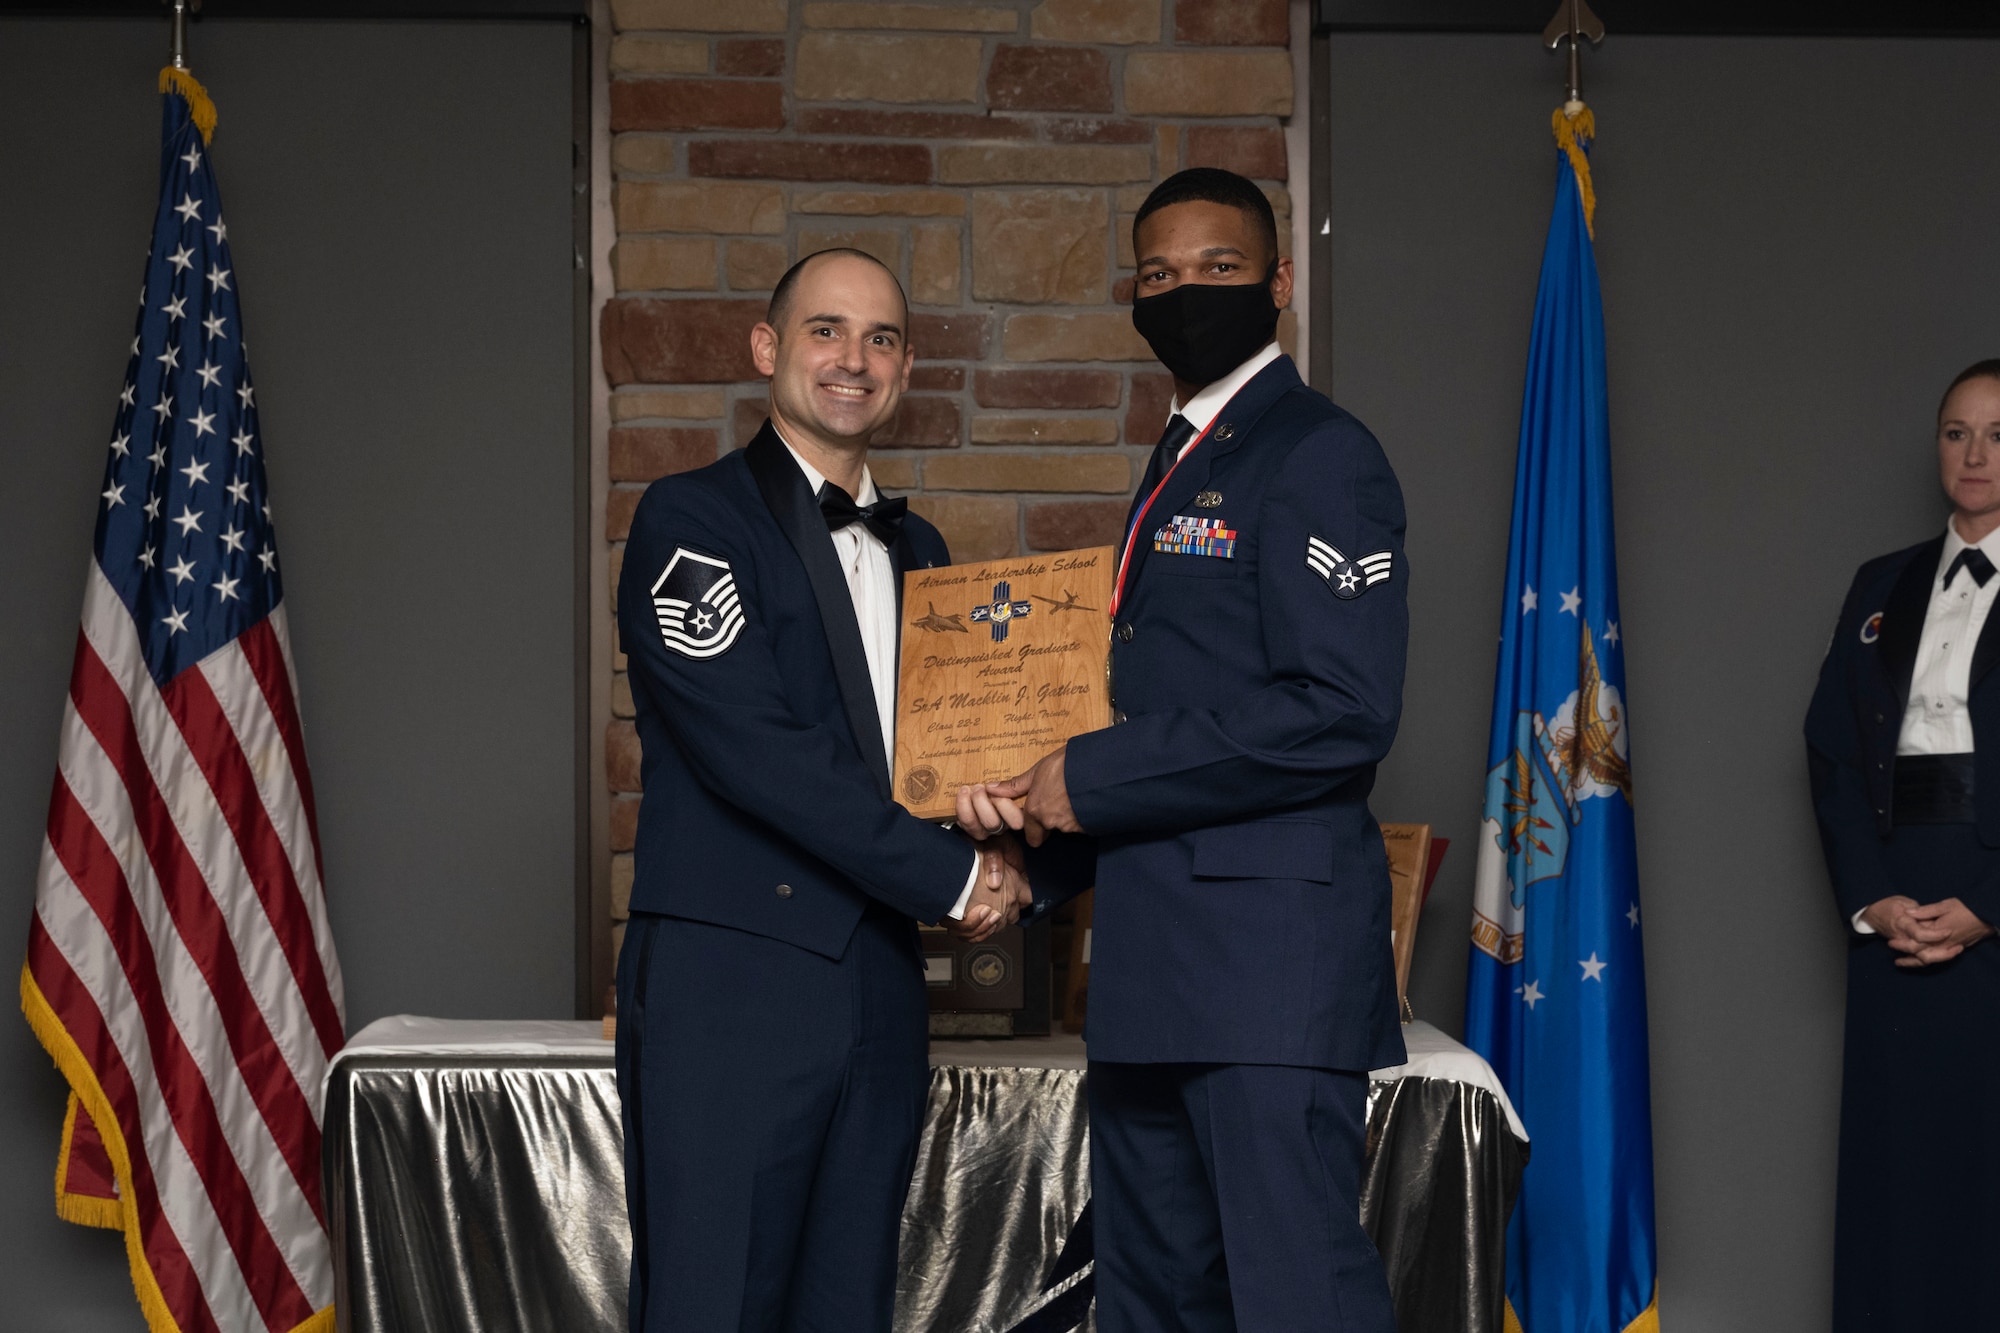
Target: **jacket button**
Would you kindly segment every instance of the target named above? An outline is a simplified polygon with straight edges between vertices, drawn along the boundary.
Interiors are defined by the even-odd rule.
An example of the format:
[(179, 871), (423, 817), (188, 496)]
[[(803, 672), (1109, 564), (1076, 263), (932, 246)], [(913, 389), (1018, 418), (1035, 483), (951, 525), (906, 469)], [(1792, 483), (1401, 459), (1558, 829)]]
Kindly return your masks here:
[(1112, 713), (1112, 720), (1115, 725), (1128, 721), (1126, 712), (1120, 708)]
[(794, 891), (791, 885), (782, 883), (776, 886), (776, 895), (782, 898), (788, 898), (792, 896)]
[(1124, 622), (1117, 626), (1116, 633), (1121, 642), (1129, 643), (1133, 640), (1135, 632), (1131, 622)]
[(1878, 712), (1875, 716), (1875, 720), (1878, 724), (1884, 722), (1885, 718), (1884, 714)]

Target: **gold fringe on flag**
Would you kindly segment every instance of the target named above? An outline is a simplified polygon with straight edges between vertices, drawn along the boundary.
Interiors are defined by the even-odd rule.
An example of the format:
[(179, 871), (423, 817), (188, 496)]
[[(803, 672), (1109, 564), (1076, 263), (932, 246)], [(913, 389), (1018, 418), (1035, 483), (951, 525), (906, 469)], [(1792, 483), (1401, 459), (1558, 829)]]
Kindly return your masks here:
[(1552, 114), (1552, 125), (1558, 145), (1565, 152), (1578, 180), (1588, 233), (1594, 241), (1594, 212), (1596, 202), (1589, 161), (1585, 148), (1595, 137), (1594, 115), (1588, 107), (1580, 106), (1573, 116), (1566, 108), (1557, 108)]
[[(1658, 1313), (1658, 1285), (1656, 1281), (1654, 1294), (1648, 1306), (1626, 1326), (1622, 1333), (1660, 1333), (1660, 1323)], [(1505, 1300), (1503, 1311), (1503, 1333), (1524, 1333), (1523, 1327), (1510, 1300)]]
[(168, 66), (161, 70), (159, 80), (159, 92), (175, 92), (188, 103), (193, 121), (201, 133), (205, 144), (211, 140), (217, 121), (216, 108), (205, 88), (187, 70)]
[(1660, 1322), (1658, 1312), (1658, 1286), (1656, 1281), (1654, 1295), (1647, 1308), (1626, 1327), (1623, 1333), (1660, 1333)]
[(37, 986), (31, 970), (24, 965), (21, 978), (22, 1008), (30, 1026), (71, 1086), (73, 1097), (90, 1114), (112, 1163), (119, 1190), (117, 1205), (135, 1291), (151, 1333), (180, 1333), (144, 1251), (140, 1222), (134, 1202), (130, 1160), (119, 1124), (90, 1064)]
[[(20, 984), (22, 1009), (30, 1027), (70, 1085), (72, 1096), (64, 1136), (64, 1166), (77, 1106), (90, 1115), (112, 1164), (119, 1198), (105, 1202), (117, 1211), (114, 1223), (108, 1214), (72, 1218), (63, 1208), (60, 1177), (58, 1181), (58, 1214), (66, 1220), (123, 1231), (132, 1282), (150, 1333), (181, 1333), (146, 1255), (132, 1181), (131, 1159), (120, 1124), (89, 1062), (37, 984), (31, 968), (24, 963)], [(287, 1333), (335, 1333), (335, 1308), (331, 1303), (306, 1318)]]
[(123, 1232), (124, 1224), (120, 1199), (71, 1193), (66, 1187), (80, 1102), (73, 1090), (69, 1096), (56, 1171), (56, 1212), (61, 1219), (75, 1224)]

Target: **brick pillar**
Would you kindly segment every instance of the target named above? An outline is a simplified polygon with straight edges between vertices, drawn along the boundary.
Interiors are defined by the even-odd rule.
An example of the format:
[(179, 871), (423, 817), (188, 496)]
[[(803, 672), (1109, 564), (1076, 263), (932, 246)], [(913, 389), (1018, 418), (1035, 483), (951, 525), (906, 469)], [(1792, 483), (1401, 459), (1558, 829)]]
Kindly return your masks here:
[[(1282, 120), (1295, 112), (1286, 0), (995, 0), (991, 3), (864, 3), (824, 0), (612, 0), (611, 91), (617, 291), (599, 329), (613, 406), (606, 544), (614, 585), (633, 508), (646, 483), (744, 445), (763, 418), (765, 392), (748, 359), (747, 338), (777, 278), (797, 257), (834, 244), (858, 247), (895, 268), (911, 298), (917, 367), (910, 394), (871, 454), (875, 479), (939, 526), (959, 561), (1114, 542), (1129, 495), (1164, 422), (1172, 387), (1130, 325), (1132, 215), (1153, 184), (1186, 165), (1223, 165), (1260, 181), (1273, 201), (1285, 247), (1292, 236)], [(621, 656), (607, 754), (615, 917), (626, 913), (637, 800), (638, 748)]]

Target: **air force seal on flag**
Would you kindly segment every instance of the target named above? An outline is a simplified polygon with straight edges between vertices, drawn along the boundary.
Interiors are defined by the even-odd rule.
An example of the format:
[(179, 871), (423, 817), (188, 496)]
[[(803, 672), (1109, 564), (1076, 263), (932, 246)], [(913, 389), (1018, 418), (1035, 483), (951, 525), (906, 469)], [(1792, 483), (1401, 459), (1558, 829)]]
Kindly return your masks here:
[(665, 645), (671, 650), (691, 659), (711, 659), (729, 650), (744, 626), (744, 615), (728, 562), (680, 547), (676, 551), (652, 589), (658, 622)]
[(1334, 596), (1343, 600), (1353, 600), (1371, 587), (1390, 578), (1392, 567), (1392, 552), (1385, 550), (1352, 560), (1318, 537), (1308, 534), (1306, 564), (1327, 583)]

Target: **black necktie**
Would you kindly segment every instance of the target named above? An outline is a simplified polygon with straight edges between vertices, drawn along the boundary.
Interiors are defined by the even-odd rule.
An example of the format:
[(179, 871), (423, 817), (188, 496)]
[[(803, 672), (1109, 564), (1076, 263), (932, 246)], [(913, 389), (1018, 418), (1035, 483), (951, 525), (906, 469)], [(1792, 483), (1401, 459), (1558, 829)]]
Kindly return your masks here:
[(906, 497), (880, 498), (872, 505), (858, 506), (846, 492), (829, 481), (822, 484), (817, 497), (819, 506), (831, 533), (859, 521), (886, 546), (893, 546), (901, 532), (907, 509)]
[(1140, 500), (1150, 495), (1173, 466), (1188, 441), (1194, 434), (1192, 423), (1177, 412), (1171, 417), (1153, 454), (1139, 489)]
[(1977, 547), (1967, 547), (1961, 551), (1948, 568), (1942, 585), (1948, 589), (1961, 568), (1967, 570), (1977, 585), (1983, 587), (1996, 571), (1993, 562)]

